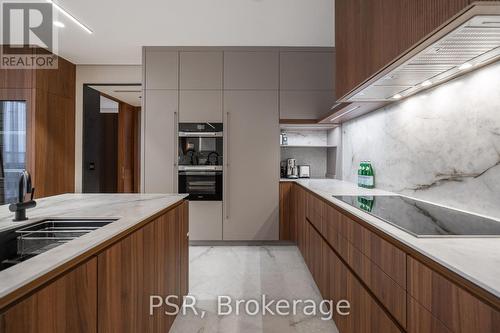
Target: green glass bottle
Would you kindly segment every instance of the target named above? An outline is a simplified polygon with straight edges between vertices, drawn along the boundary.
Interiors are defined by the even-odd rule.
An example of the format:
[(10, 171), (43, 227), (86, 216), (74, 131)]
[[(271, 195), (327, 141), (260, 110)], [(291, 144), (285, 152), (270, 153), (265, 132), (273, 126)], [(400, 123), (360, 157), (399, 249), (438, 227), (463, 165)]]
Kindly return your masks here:
[(362, 187), (362, 169), (363, 161), (361, 161), (358, 168), (358, 187)]
[(361, 187), (366, 188), (367, 186), (367, 178), (368, 168), (367, 163), (368, 162), (364, 161), (362, 163), (362, 168), (361, 177), (362, 181), (361, 183)]
[(366, 181), (366, 188), (368, 188), (373, 189), (375, 186), (375, 176), (373, 167), (370, 160), (367, 162)]

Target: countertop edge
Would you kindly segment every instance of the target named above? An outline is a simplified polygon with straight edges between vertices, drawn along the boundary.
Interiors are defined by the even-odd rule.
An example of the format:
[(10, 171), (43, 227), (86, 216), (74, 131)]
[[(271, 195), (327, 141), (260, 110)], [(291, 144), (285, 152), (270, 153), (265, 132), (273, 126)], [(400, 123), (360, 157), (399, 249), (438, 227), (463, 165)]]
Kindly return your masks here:
[[(95, 255), (141, 228), (162, 215), (185, 202), (187, 195), (177, 195), (172, 195), (174, 201), (161, 208), (152, 210), (147, 215), (134, 222), (129, 222), (121, 228), (112, 232), (87, 248), (82, 249), (83, 253), (75, 254), (62, 259), (55, 265), (47, 270), (42, 270), (38, 273), (17, 283), (9, 288), (3, 288), (0, 292), (0, 312), (3, 311), (14, 303), (18, 302), (22, 298), (56, 279), (67, 272), (73, 269), (80, 264), (89, 260)], [(52, 249), (44, 253), (49, 253)], [(127, 219), (124, 216), (122, 220)], [(77, 241), (80, 239), (76, 239), (72, 241)]]
[[(500, 309), (500, 291), (484, 283), (465, 272), (453, 266), (418, 246), (409, 242), (403, 238), (398, 236), (398, 233), (405, 232), (395, 227), (390, 225), (379, 219), (345, 203), (340, 200), (333, 197), (333, 194), (326, 195), (325, 192), (316, 189), (303, 183), (296, 179), (286, 179), (279, 182), (293, 182), (298, 185), (324, 199), (325, 200), (330, 202), (339, 208), (360, 219), (388, 237), (408, 248), (416, 252), (427, 259), (432, 261), (441, 266), (445, 269), (463, 279), (474, 286), (483, 290), (494, 298), (496, 299), (495, 305)], [(360, 188), (359, 191), (363, 193), (361, 195), (375, 191), (380, 195), (398, 195), (400, 194), (379, 190), (369, 190)], [(386, 224), (384, 227), (373, 222), (374, 219)], [(338, 179), (337, 181), (347, 183)], [(491, 299), (487, 302), (492, 303)]]

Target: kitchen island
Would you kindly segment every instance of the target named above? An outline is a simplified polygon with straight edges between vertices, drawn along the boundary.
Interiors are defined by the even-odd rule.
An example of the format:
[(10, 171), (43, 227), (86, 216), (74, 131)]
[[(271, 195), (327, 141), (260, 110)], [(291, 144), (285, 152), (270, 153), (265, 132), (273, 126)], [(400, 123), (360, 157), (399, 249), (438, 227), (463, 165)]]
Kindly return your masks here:
[(341, 332), (363, 332), (363, 327), (370, 327), (370, 332), (495, 332), (500, 321), (500, 257), (500, 237), (442, 237), (438, 238), (416, 237), (335, 197), (338, 196), (392, 196), (396, 194), (379, 190), (362, 189), (351, 183), (331, 179), (282, 181), (280, 185), (282, 218), (280, 225), (284, 236), (297, 243), (324, 298), (331, 299), (349, 299), (353, 302), (352, 317), (336, 317), (335, 321)]
[(144, 194), (66, 194), (37, 200), (37, 207), (26, 212), (30, 220), (23, 222), (11, 222), (12, 215), (5, 206), (0, 207), (0, 232), (6, 232), (46, 219), (111, 219), (116, 220), (100, 228), (4, 270), (0, 271), (0, 326), (3, 332), (106, 332), (110, 331), (131, 332), (154, 332), (167, 331), (175, 318), (161, 313), (149, 317), (149, 295), (163, 296), (176, 295), (180, 304), (182, 296), (187, 294), (188, 284), (188, 206), (184, 195)]

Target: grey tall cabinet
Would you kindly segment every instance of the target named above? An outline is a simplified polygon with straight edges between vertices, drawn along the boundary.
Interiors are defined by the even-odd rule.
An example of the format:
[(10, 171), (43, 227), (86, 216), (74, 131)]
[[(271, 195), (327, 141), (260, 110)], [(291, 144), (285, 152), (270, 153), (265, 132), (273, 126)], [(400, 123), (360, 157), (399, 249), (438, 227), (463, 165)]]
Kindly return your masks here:
[(276, 185), (279, 181), (279, 92), (279, 53), (271, 51), (255, 52), (226, 52), (224, 56), (224, 106), (227, 149), (225, 156), (226, 161), (223, 236), (224, 240), (277, 240), (279, 236), (278, 219), (279, 189)]
[(224, 122), (224, 189), (223, 202), (203, 202), (196, 201), (190, 202), (190, 237), (195, 240), (277, 240), (279, 236), (279, 172), (280, 152), (279, 141), (279, 119), (319, 119), (323, 112), (327, 112), (333, 102), (331, 77), (332, 65), (332, 50), (323, 48), (223, 47), (145, 47), (143, 51), (144, 81), (142, 135), (142, 183), (144, 192), (163, 193), (177, 193), (177, 131), (179, 122)]
[(150, 193), (177, 193), (177, 169), (176, 165), (177, 145), (178, 98), (178, 79), (179, 65), (178, 52), (174, 52), (162, 50), (144, 50), (144, 75), (142, 125), (142, 157), (141, 161), (142, 179), (141, 183), (143, 192)]

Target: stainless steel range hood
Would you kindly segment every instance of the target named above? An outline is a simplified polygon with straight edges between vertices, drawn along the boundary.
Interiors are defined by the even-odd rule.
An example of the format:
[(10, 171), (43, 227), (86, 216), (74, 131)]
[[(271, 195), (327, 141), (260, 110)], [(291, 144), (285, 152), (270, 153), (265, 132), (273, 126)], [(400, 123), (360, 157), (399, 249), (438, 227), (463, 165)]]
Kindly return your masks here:
[(491, 3), (478, 3), (458, 16), (425, 39), (419, 44), (351, 92), (338, 101), (343, 103), (364, 102), (392, 102), (412, 95), (418, 92), (443, 83), (453, 78), (500, 59), (500, 3)]

